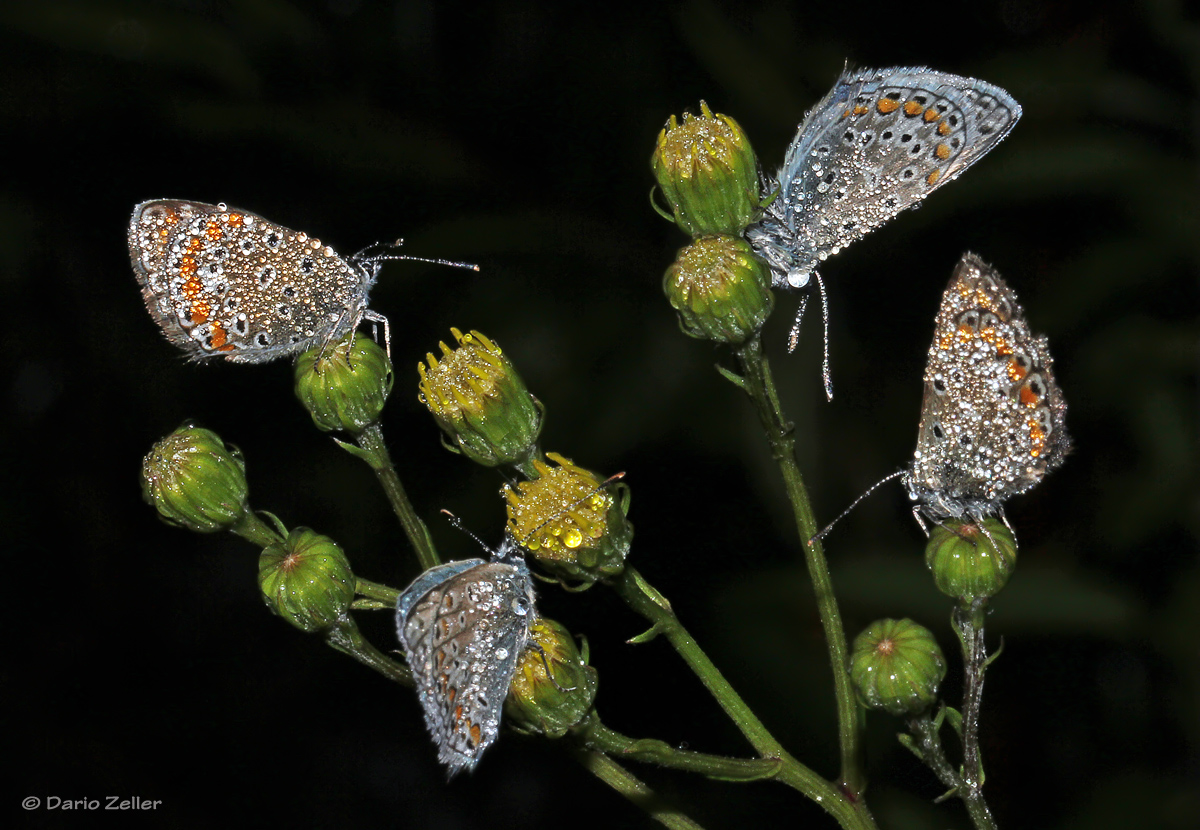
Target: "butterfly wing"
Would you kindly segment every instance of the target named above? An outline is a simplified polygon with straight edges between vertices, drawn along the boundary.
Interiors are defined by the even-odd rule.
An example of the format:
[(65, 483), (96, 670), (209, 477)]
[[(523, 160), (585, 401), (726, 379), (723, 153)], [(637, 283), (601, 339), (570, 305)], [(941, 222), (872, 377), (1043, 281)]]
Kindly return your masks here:
[(1005, 90), (983, 81), (917, 67), (844, 72), (830, 92), (805, 116), (776, 180), (780, 193), (766, 209), (762, 221), (747, 231), (747, 237), (772, 267), (774, 286), (804, 287), (821, 262), (955, 178), (1006, 137), (1021, 115), (1021, 107)]
[(438, 750), (439, 761), (447, 765), (451, 776), (463, 769), (472, 769), (498, 732), (503, 703), (516, 669), (517, 660), (529, 641), (529, 628), (536, 616), (531, 575), (523, 562), (469, 560), (440, 566), (425, 573), (397, 601), (397, 625), (399, 637), (416, 680), (428, 730)]
[(998, 510), (1003, 501), (1032, 487), (1062, 462), (1070, 446), (1065, 427), (1065, 400), (1054, 378), (1046, 338), (1032, 336), (1014, 294), (997, 272), (973, 254), (965, 254), (942, 298), (924, 378), (925, 385), (916, 454), (907, 478), (910, 494), (935, 519), (968, 515), (977, 520)]
[(305, 234), (277, 225), (251, 212), (203, 203), (175, 200), (154, 200), (137, 205), (132, 215), (128, 235), (131, 262), (149, 312), (170, 341), (195, 361), (219, 356), (235, 362), (257, 363), (275, 359), (345, 334), (361, 317), (371, 274), (351, 264)]

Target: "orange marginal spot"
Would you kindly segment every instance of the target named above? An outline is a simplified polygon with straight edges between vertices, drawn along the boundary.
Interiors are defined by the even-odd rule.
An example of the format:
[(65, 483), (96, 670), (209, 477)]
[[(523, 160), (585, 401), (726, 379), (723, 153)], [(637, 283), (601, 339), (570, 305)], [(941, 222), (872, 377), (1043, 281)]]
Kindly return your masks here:
[(231, 213), (226, 216), (227, 224), (234, 228), (241, 228), (244, 224), (244, 216), (236, 213)]
[(219, 223), (214, 219), (210, 219), (207, 223), (205, 229), (205, 236), (210, 241), (217, 241), (224, 235)]
[(853, 109), (853, 115), (859, 116), (867, 114), (869, 110), (865, 105), (856, 105)]
[(1031, 419), (1028, 423), (1030, 432), (1030, 436), (1033, 446), (1031, 449), (1031, 455), (1035, 457), (1040, 456), (1044, 449), (1046, 433), (1035, 420)]
[(460, 704), (455, 707), (454, 714), (454, 719), (456, 723), (462, 719), (463, 713), (463, 706)]
[(942, 160), (945, 160), (949, 158), (951, 154), (951, 150), (949, 146), (945, 144), (939, 143), (935, 149), (935, 153), (936, 157)]
[(947, 121), (944, 120), (938, 124), (937, 130), (938, 134), (943, 136), (947, 135), (953, 130)]
[(920, 103), (910, 100), (904, 104), (904, 113), (909, 116), (915, 116), (924, 112), (924, 108)]
[(481, 730), (478, 724), (472, 724), (469, 731), (471, 740), (473, 746), (477, 746), (481, 739)]
[(190, 237), (185, 249), (189, 253), (196, 253), (202, 248), (203, 244), (199, 237), (193, 237)]
[(1020, 403), (1027, 407), (1032, 407), (1037, 405), (1039, 401), (1038, 397), (1027, 385), (1021, 387), (1019, 394)]
[(931, 186), (937, 183), (940, 178), (941, 174), (940, 170), (935, 169), (926, 177), (927, 184)]
[(208, 301), (202, 300), (194, 303), (191, 307), (191, 314), (192, 322), (197, 325), (207, 322), (211, 314), (212, 309), (211, 305)]
[(987, 327), (980, 330), (979, 335), (980, 339), (990, 344), (995, 344), (996, 333), (994, 328), (990, 327)]
[(923, 117), (926, 122), (932, 122), (938, 119), (940, 113), (932, 107), (925, 110)]
[(942, 336), (938, 342), (939, 349), (944, 350), (948, 350), (953, 343), (953, 336)]
[(997, 356), (1008, 356), (1013, 354), (1013, 349), (1007, 341), (999, 340), (996, 343)]
[[(446, 692), (447, 698), (450, 703), (454, 703), (457, 696), (457, 689), (453, 687), (449, 687)], [(445, 678), (445, 675), (442, 676)]]
[(454, 600), (452, 596), (447, 592), (443, 598), (442, 604), (448, 609), (453, 607)]
[(964, 325), (960, 325), (956, 331), (956, 335), (959, 342), (968, 342), (976, 338), (975, 332), (970, 326)]
[(852, 110), (848, 109), (843, 112), (841, 117), (844, 118), (848, 117), (852, 114)]
[(876, 105), (878, 112), (882, 114), (889, 114), (900, 108), (900, 102), (891, 98), (881, 98)]
[[(445, 654), (439, 649), (435, 654), (434, 658), (435, 668), (440, 670), (445, 662)], [(442, 678), (444, 682), (446, 679), (445, 674)]]
[(215, 350), (228, 351), (234, 349), (233, 345), (227, 343), (227, 335), (225, 329), (218, 323), (212, 323), (213, 334), (212, 339), (212, 346)]
[(1007, 368), (1008, 377), (1015, 382), (1024, 379), (1028, 373), (1027, 369), (1021, 366), (1017, 360), (1014, 359), (1009, 361)]
[[(192, 277), (182, 283), (180, 287), (181, 292), (187, 299), (194, 299), (203, 291), (203, 284), (198, 280)], [(191, 270), (194, 272), (194, 264)]]

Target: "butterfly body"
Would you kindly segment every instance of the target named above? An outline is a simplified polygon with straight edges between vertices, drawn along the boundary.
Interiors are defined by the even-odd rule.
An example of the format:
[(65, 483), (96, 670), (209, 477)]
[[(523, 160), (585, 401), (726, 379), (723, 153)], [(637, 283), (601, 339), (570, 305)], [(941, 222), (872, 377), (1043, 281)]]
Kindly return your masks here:
[(397, 633), (415, 680), (429, 733), (438, 749), (438, 757), (452, 775), (464, 769), (473, 769), (498, 732), (502, 708), (520, 656), (528, 645), (530, 627), (537, 618), (532, 578), (515, 542), (507, 540), (489, 561), (475, 559), (453, 562), (431, 568), (415, 580), (398, 599), (396, 610)]
[(824, 99), (807, 113), (775, 179), (767, 181), (767, 190), (778, 190), (759, 223), (747, 229), (746, 238), (771, 267), (773, 286), (794, 289), (807, 286), (821, 262), (958, 176), (1006, 137), (1021, 115), (1021, 107), (1005, 90), (983, 81), (919, 67), (897, 67), (880, 70), (845, 71)]

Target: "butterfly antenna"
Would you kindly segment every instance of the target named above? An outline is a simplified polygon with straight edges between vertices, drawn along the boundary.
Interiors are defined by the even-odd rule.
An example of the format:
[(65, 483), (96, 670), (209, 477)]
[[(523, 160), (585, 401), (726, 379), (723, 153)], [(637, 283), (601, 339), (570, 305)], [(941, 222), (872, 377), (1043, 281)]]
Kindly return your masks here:
[(862, 501), (880, 486), (889, 481), (900, 476), (904, 475), (905, 471), (901, 470), (887, 476), (874, 484), (863, 493), (847, 508), (831, 522), (809, 540), (808, 545), (825, 537), (836, 523), (847, 515)]
[(793, 325), (789, 331), (788, 340), (788, 350), (789, 354), (795, 351), (798, 344), (798, 340), (803, 319), (806, 309), (809, 295), (805, 294), (801, 299)]
[(824, 386), (828, 401), (832, 400), (833, 394), (829, 355), (829, 313), (826, 290), (820, 274), (816, 272), (815, 276), (821, 299), (824, 337), (824, 342), (822, 372)]
[(393, 242), (387, 243), (378, 242), (363, 249), (354, 255), (352, 259), (364, 263), (374, 263), (384, 261), (397, 261), (401, 260), (422, 262), (461, 268), (478, 272), (481, 268), (476, 264), (468, 263), (437, 258), (428, 258), (391, 253), (368, 254), (373, 248), (397, 249), (403, 246), (404, 240), (398, 239)]
[(446, 509), (442, 509), (440, 512), (448, 516), (451, 523), (455, 528), (471, 537), (490, 555), (497, 553), (491, 548), (479, 537), (467, 528), (458, 517)]

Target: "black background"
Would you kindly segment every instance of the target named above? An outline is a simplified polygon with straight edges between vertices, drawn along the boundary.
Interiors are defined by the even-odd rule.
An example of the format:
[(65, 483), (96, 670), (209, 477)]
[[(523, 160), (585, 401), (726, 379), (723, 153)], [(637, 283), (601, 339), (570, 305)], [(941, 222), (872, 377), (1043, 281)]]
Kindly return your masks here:
[[(941, 291), (964, 249), (993, 262), (1018, 293), (1034, 329), (1049, 335), (1077, 449), (1060, 471), (1007, 507), (1021, 541), (1021, 563), (989, 619), (989, 641), (1007, 648), (988, 676), (983, 732), (988, 797), (1003, 827), (1194, 827), (1198, 738), (1197, 399), (1197, 99), (1200, 23), (1177, 3), (897, 4), (890, 8), (701, 2), (584, 12), (541, 3), (180, 2), (7, 3), (0, 12), (0, 124), (5, 152), (0, 197), (0, 271), (4, 326), (6, 596), (8, 753), (17, 765), (5, 809), (31, 825), (78, 825), (85, 815), (21, 810), (20, 798), (134, 796), (163, 801), (148, 822), (204, 827), (243, 818), (284, 824), (502, 828), (586, 821), (647, 828), (653, 823), (546, 742), (504, 734), (475, 773), (445, 784), (413, 695), (270, 616), (256, 593), (256, 551), (230, 535), (199, 536), (162, 525), (137, 492), (141, 455), (187, 417), (214, 429), (245, 452), (253, 505), (337, 538), (362, 576), (403, 587), (417, 565), (369, 471), (316, 431), (292, 398), (287, 362), (255, 367), (185, 364), (148, 319), (129, 268), (124, 233), (132, 205), (154, 197), (227, 202), (316, 235), (342, 252), (403, 235), (410, 253), (481, 262), (480, 274), (403, 262), (386, 266), (371, 303), (390, 318), (397, 384), (383, 427), (401, 475), (445, 556), (474, 556), (472, 544), (436, 516), (445, 507), (495, 542), (502, 534), (501, 477), (442, 451), (434, 423), (416, 400), (416, 363), (455, 327), (480, 329), (501, 344), (549, 411), (542, 445), (602, 473), (627, 471), (637, 532), (631, 556), (776, 735), (802, 760), (828, 776), (837, 770), (829, 665), (781, 483), (748, 403), (711, 368), (728, 354), (679, 333), (660, 280), (684, 236), (650, 210), (648, 157), (665, 118), (705, 101), (742, 123), (766, 167), (775, 168), (804, 111), (825, 93), (844, 66), (922, 65), (986, 79), (1011, 91), (1026, 113), (1009, 138), (966, 176), (827, 263), (836, 400), (825, 404), (819, 389), (819, 336), (810, 325), (795, 356), (783, 353), (795, 297), (782, 297), (764, 335), (820, 519), (830, 519), (871, 482), (908, 462), (915, 438), (924, 357)], [(580, 596), (545, 587), (541, 610), (589, 638), (600, 675), (599, 712), (612, 728), (705, 751), (742, 755), (750, 750), (664, 642), (625, 646), (642, 623), (602, 587)], [(884, 488), (834, 531), (827, 548), (850, 636), (879, 616), (910, 616), (931, 627), (951, 654), (950, 601), (934, 590), (922, 563), (923, 540), (898, 485)], [(932, 805), (940, 787), (894, 739), (899, 723), (870, 715), (870, 805), (884, 828), (966, 827), (961, 804)], [(724, 785), (634, 764), (630, 767), (708, 828), (830, 821), (779, 784)], [(359, 615), (380, 648), (395, 648), (389, 614)], [(943, 690), (958, 699), (957, 658)]]

